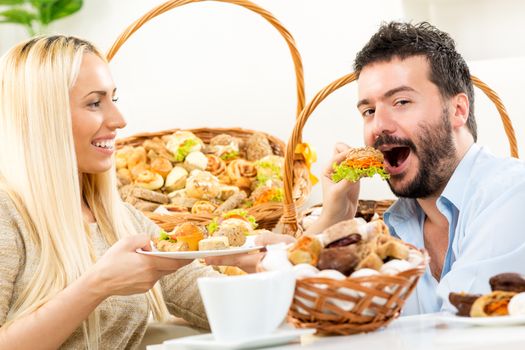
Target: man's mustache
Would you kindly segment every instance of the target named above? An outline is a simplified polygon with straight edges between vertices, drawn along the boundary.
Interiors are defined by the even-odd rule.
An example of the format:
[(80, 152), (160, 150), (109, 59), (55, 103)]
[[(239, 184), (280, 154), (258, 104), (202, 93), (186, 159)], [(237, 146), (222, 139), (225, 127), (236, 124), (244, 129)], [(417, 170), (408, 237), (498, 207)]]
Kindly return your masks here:
[(377, 148), (382, 145), (387, 144), (394, 144), (400, 146), (406, 146), (410, 148), (413, 152), (416, 152), (416, 145), (409, 139), (405, 138), (401, 138), (394, 136), (386, 134), (381, 134), (375, 141), (373, 145), (374, 148)]

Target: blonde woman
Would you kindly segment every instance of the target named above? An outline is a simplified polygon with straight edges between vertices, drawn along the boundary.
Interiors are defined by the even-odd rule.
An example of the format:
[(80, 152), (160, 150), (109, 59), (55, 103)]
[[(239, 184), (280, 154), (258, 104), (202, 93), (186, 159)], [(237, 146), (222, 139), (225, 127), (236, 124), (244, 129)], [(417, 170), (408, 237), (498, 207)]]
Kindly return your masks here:
[(149, 236), (159, 229), (131, 207), (123, 204), (116, 191), (113, 160), (115, 133), (126, 124), (116, 105), (116, 90), (103, 55), (88, 42), (73, 37), (51, 36), (33, 39), (15, 46), (0, 59), (0, 67), (0, 199), (0, 349), (124, 349), (137, 347), (143, 337), (149, 313), (159, 320), (167, 318), (170, 313), (183, 317), (197, 326), (206, 327), (207, 323), (195, 281), (198, 276), (217, 275), (211, 268), (194, 262), (186, 267), (184, 262), (142, 255), (135, 252), (137, 248), (148, 249)]

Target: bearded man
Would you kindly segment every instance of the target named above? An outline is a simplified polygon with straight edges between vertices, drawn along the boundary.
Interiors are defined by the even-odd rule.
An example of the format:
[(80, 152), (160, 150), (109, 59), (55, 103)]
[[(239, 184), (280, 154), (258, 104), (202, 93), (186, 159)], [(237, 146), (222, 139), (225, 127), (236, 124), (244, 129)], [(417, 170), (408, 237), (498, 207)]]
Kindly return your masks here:
[[(485, 293), (490, 291), (488, 281), (491, 276), (503, 272), (525, 272), (525, 231), (521, 216), (525, 205), (525, 164), (517, 159), (496, 157), (476, 143), (477, 135), (473, 104), (474, 94), (469, 70), (450, 36), (427, 23), (413, 24), (393, 22), (384, 24), (357, 55), (354, 65), (358, 78), (358, 109), (363, 119), (365, 144), (380, 149), (384, 156), (386, 170), (390, 173), (389, 186), (399, 199), (385, 214), (385, 220), (393, 235), (420, 248), (426, 248), (431, 258), (429, 267), (404, 308), (404, 314), (426, 313), (453, 309), (448, 300), (449, 292), (468, 292)], [(343, 181), (334, 184), (330, 179), (333, 163), (343, 161), (349, 146), (337, 143), (333, 158), (323, 177), (323, 211), (318, 221), (310, 227), (307, 233), (317, 233), (336, 222), (355, 217), (360, 184)]]

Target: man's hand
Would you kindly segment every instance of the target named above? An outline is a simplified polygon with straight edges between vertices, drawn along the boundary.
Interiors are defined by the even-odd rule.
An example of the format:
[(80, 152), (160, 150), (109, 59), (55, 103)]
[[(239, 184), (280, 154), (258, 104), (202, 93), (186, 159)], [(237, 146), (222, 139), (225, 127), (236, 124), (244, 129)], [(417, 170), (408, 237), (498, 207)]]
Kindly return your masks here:
[(343, 143), (337, 143), (334, 148), (333, 156), (323, 173), (322, 179), (323, 195), (323, 209), (321, 215), (318, 220), (311, 225), (305, 233), (310, 234), (319, 233), (329, 226), (341, 221), (353, 218), (356, 214), (357, 208), (360, 185), (359, 181), (354, 183), (346, 180), (334, 183), (331, 178), (333, 171), (333, 164), (336, 163), (338, 164), (344, 160), (350, 147)]

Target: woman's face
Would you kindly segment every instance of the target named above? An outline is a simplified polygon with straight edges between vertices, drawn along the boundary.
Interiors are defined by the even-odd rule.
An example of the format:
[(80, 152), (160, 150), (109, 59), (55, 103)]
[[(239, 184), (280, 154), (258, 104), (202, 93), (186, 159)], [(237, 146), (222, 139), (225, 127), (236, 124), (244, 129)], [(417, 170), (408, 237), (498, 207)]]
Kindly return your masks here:
[(116, 100), (116, 89), (107, 64), (94, 53), (86, 53), (83, 58), (77, 79), (70, 93), (70, 103), (72, 118), (72, 126), (79, 172), (94, 174), (104, 172), (111, 168), (115, 146), (116, 130), (124, 127), (126, 122), (115, 104)]

